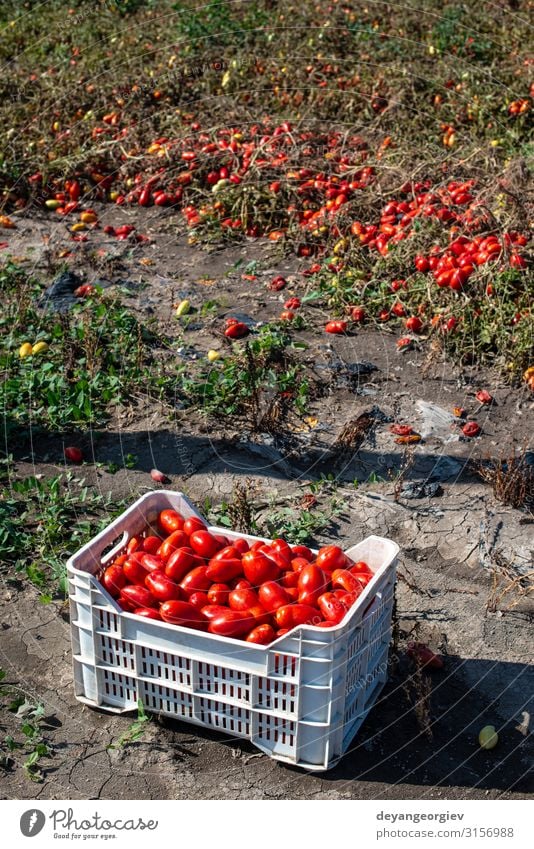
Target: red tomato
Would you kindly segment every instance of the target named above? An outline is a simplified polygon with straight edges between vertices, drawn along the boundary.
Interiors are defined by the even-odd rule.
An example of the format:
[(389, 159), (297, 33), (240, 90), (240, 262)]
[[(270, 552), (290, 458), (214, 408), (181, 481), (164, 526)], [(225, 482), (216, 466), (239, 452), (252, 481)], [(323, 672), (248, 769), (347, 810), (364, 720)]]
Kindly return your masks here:
[(220, 542), (211, 534), (205, 530), (196, 530), (190, 536), (190, 544), (194, 551), (203, 557), (208, 558), (212, 558), (221, 547)]
[(296, 603), (298, 604), (290, 604), (279, 607), (274, 614), (277, 627), (283, 629), (290, 629), (296, 626), (306, 624), (316, 624), (322, 619), (316, 608), (306, 604)]
[(206, 526), (203, 521), (196, 517), (191, 517), (185, 520), (183, 527), (184, 532), (188, 535), (190, 535), (196, 531), (202, 530), (206, 530)]
[(361, 593), (362, 589), (362, 584), (356, 576), (351, 571), (344, 569), (335, 570), (332, 574), (332, 587), (335, 589), (340, 588), (348, 593)]
[(269, 613), (265, 611), (263, 607), (259, 604), (257, 604), (248, 609), (247, 613), (255, 620), (256, 625), (269, 623), (271, 622), (271, 618)]
[(229, 607), (234, 610), (243, 611), (247, 610), (252, 607), (257, 606), (259, 602), (258, 596), (253, 589), (235, 589), (230, 592), (228, 600)]
[(281, 571), (278, 565), (272, 560), (260, 552), (251, 551), (244, 554), (242, 560), (244, 576), (250, 581), (253, 586), (259, 586), (266, 581), (275, 580), (279, 577)]
[(136, 608), (132, 611), (135, 615), (143, 617), (161, 621), (161, 617), (158, 611), (153, 608), (139, 607), (141, 608)]
[(205, 592), (210, 588), (212, 581), (207, 577), (206, 572), (207, 571), (205, 566), (198, 566), (188, 572), (179, 585), (188, 596), (195, 592)]
[(291, 547), (291, 551), (294, 558), (303, 558), (310, 562), (313, 560), (313, 553), (309, 547), (302, 545), (295, 545)]
[(132, 554), (140, 548), (141, 548), (141, 540), (136, 537), (132, 537), (127, 546), (126, 547), (126, 554)]
[(178, 530), (182, 530), (184, 526), (184, 518), (177, 511), (170, 509), (162, 510), (158, 517), (158, 523), (160, 527), (165, 533), (170, 534)]
[(332, 334), (343, 334), (347, 332), (348, 322), (343, 320), (334, 320), (328, 322), (325, 326), (325, 332)]
[(162, 558), (163, 561), (167, 561), (171, 554), (178, 549), (184, 546), (189, 546), (189, 536), (182, 530), (177, 530), (170, 535), (167, 539), (163, 541), (157, 550), (157, 555)]
[(249, 334), (250, 331), (248, 326), (243, 322), (237, 322), (234, 324), (232, 324), (225, 329), (224, 334), (227, 338), (236, 339), (241, 338)]
[(165, 564), (162, 558), (156, 555), (145, 553), (144, 552), (140, 558), (140, 563), (147, 571), (151, 572), (161, 570), (159, 571), (164, 571), (165, 567)]
[(144, 584), (144, 581), (148, 573), (146, 569), (138, 562), (132, 558), (129, 558), (125, 563), (123, 567), (123, 571), (126, 578), (131, 584)]
[(234, 558), (223, 560), (217, 560), (212, 557), (207, 568), (207, 576), (212, 581), (225, 583), (237, 577), (243, 573), (243, 565), (240, 559)]
[(160, 605), (160, 613), (161, 617), (164, 621), (175, 625), (188, 627), (202, 630), (206, 630), (206, 620), (200, 611), (188, 602), (177, 600), (170, 600)]
[(102, 584), (112, 596), (116, 598), (121, 594), (121, 590), (126, 584), (127, 577), (124, 573), (123, 569), (120, 565), (114, 564), (107, 567), (102, 578)]
[(366, 562), (362, 561), (358, 561), (351, 566), (350, 570), (353, 574), (362, 573), (369, 573), (372, 575), (374, 574)]
[(274, 581), (267, 581), (260, 586), (258, 593), (259, 601), (262, 606), (267, 612), (271, 613), (283, 605), (287, 605), (291, 602), (291, 598), (286, 589)]
[(183, 594), (178, 584), (168, 578), (163, 571), (152, 571), (145, 579), (145, 585), (159, 602), (183, 598)]
[(473, 421), (469, 421), (462, 427), (462, 431), (465, 436), (470, 437), (475, 437), (479, 435), (481, 431), (481, 429), (477, 422)]
[(271, 544), (271, 548), (273, 551), (279, 553), (287, 562), (288, 567), (292, 558), (292, 552), (290, 547), (286, 541), (282, 539), (275, 539)]
[(410, 331), (416, 333), (420, 332), (423, 326), (422, 320), (417, 316), (412, 316), (407, 319), (405, 323), (406, 328)]
[(222, 614), (228, 610), (228, 607), (226, 606), (215, 604), (207, 604), (201, 611), (203, 616), (208, 620), (212, 619)]
[(195, 592), (190, 595), (188, 600), (196, 609), (201, 610), (205, 607), (209, 605), (209, 599), (207, 594), (203, 592)]
[(217, 561), (231, 559), (240, 558), (241, 555), (238, 549), (233, 545), (227, 545), (218, 551), (212, 558), (213, 561)]
[(227, 605), (228, 603), (230, 588), (226, 583), (214, 583), (208, 591), (207, 595), (210, 604), (215, 605)]
[(161, 539), (155, 536), (149, 536), (144, 539), (142, 543), (142, 547), (144, 551), (150, 554), (155, 554), (160, 546), (161, 544)]
[(335, 594), (331, 592), (327, 592), (320, 596), (318, 600), (318, 606), (325, 619), (337, 625), (344, 617), (347, 611), (345, 606)]
[(65, 448), (64, 453), (67, 460), (76, 464), (79, 464), (83, 462), (83, 454), (80, 448), (73, 446), (69, 446)]
[(293, 587), (297, 587), (298, 585), (299, 574), (295, 571), (288, 571), (284, 572), (280, 579), (280, 584), (284, 587), (288, 588)]
[(426, 273), (429, 269), (429, 261), (425, 256), (419, 255), (415, 259), (415, 264), (416, 268), (419, 272)]
[(298, 591), (299, 589), (298, 599), (299, 603), (308, 604), (316, 607), (320, 595), (324, 593), (327, 588), (329, 581), (329, 576), (318, 566), (313, 564), (309, 564), (298, 574)]
[(252, 551), (257, 551), (261, 549), (265, 544), (262, 540), (257, 540), (250, 546), (249, 550)]
[(242, 538), (237, 539), (233, 540), (232, 545), (241, 555), (250, 550), (249, 544), (246, 540)]
[(171, 579), (178, 582), (189, 572), (198, 561), (198, 559), (192, 549), (184, 547), (176, 550), (171, 553), (166, 563), (165, 570), (165, 574)]
[(234, 579), (230, 584), (231, 589), (253, 589), (251, 582), (243, 578), (239, 579)]
[(331, 572), (336, 569), (344, 568), (347, 564), (347, 560), (346, 556), (340, 547), (335, 545), (329, 545), (321, 548), (317, 554), (316, 563), (320, 568), (328, 572)]
[(299, 573), (308, 565), (310, 561), (303, 557), (294, 557), (291, 562), (291, 566), (295, 573)]
[(269, 624), (264, 624), (256, 627), (247, 635), (246, 640), (248, 642), (261, 645), (268, 645), (276, 639), (276, 635), (273, 627)]
[(137, 585), (130, 585), (124, 587), (121, 592), (121, 597), (125, 599), (136, 607), (157, 607), (158, 602), (149, 590), (145, 586)]
[(209, 621), (208, 631), (213, 634), (229, 637), (235, 637), (242, 636), (250, 631), (251, 627), (254, 623), (253, 618), (246, 613), (233, 610), (226, 610), (213, 618)]

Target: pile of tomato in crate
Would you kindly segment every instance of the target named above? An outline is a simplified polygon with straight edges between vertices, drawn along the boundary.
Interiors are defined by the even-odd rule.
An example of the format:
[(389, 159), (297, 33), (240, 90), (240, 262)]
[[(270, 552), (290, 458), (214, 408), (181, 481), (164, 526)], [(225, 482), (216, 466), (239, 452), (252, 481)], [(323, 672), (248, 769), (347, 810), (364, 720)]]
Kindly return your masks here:
[(267, 645), (297, 626), (306, 624), (328, 629), (341, 623), (374, 575), (365, 562), (354, 563), (337, 545), (324, 546), (315, 554), (305, 545), (289, 545), (283, 538), (268, 542), (259, 540), (251, 544), (244, 538), (229, 539), (221, 534), (210, 531), (202, 520), (196, 517), (186, 519), (175, 510), (166, 509), (159, 512), (156, 533), (151, 528), (130, 540), (124, 553), (115, 558), (102, 574), (101, 582), (123, 610), (141, 616), (226, 637), (243, 639), (250, 643)]

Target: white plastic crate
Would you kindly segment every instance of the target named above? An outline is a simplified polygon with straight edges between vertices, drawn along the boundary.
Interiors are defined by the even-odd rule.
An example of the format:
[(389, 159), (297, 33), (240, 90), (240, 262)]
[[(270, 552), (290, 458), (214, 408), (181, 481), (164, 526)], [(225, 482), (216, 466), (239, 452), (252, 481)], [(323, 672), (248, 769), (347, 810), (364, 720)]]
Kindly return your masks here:
[[(345, 552), (353, 559), (366, 561), (375, 574), (342, 625), (327, 629), (301, 625), (268, 646), (261, 646), (140, 617), (123, 611), (97, 580), (104, 567), (125, 548), (129, 539), (154, 522), (161, 509), (174, 508), (185, 516), (200, 515), (182, 493), (157, 491), (144, 495), (67, 562), (68, 572), (75, 689), (76, 697), (89, 706), (120, 713), (135, 710), (140, 699), (148, 710), (247, 739), (271, 757), (309, 770), (328, 770), (341, 758), (371, 708), (386, 680), (398, 546), (392, 541), (371, 535)], [(259, 539), (213, 526), (209, 528), (230, 538)]]

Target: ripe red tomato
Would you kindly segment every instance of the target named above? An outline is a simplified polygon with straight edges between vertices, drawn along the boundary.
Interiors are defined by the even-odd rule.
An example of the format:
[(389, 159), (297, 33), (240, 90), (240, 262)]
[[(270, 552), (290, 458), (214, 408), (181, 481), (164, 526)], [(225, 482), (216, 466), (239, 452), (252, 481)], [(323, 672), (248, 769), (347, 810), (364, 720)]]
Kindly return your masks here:
[(123, 588), (121, 592), (121, 597), (124, 598), (135, 607), (157, 607), (158, 603), (154, 596), (152, 594), (145, 586), (137, 585), (128, 585)]
[(254, 590), (246, 588), (244, 589), (235, 589), (230, 592), (228, 599), (229, 607), (234, 610), (245, 611), (252, 607), (258, 606), (259, 602), (258, 596)]
[(129, 541), (126, 548), (126, 552), (128, 555), (137, 551), (141, 546), (141, 540), (136, 537), (132, 537)]
[(188, 599), (189, 603), (193, 605), (197, 609), (201, 611), (204, 607), (209, 606), (209, 599), (206, 593), (202, 592), (195, 592), (190, 595)]
[(130, 557), (124, 564), (123, 571), (126, 578), (131, 584), (144, 584), (144, 581), (148, 573), (146, 569), (137, 561)]
[(171, 509), (167, 509), (160, 512), (158, 519), (158, 523), (161, 529), (167, 534), (171, 534), (175, 531), (184, 529), (184, 518), (176, 511)]
[(102, 580), (104, 586), (110, 594), (112, 596), (116, 598), (121, 594), (121, 590), (125, 586), (127, 579), (122, 566), (115, 564), (111, 564), (105, 571)]
[(311, 562), (313, 559), (313, 554), (311, 550), (307, 546), (301, 545), (295, 545), (291, 547), (291, 551), (294, 558), (303, 558)]
[(335, 570), (332, 574), (332, 587), (336, 589), (340, 588), (347, 593), (354, 593), (361, 594), (363, 587), (362, 582), (350, 571), (346, 569)]
[(175, 551), (185, 546), (189, 546), (189, 536), (182, 530), (178, 530), (170, 534), (168, 538), (163, 541), (157, 550), (157, 554), (164, 562), (167, 561), (171, 554)]
[(207, 569), (207, 575), (210, 580), (219, 583), (225, 583), (237, 577), (243, 573), (243, 565), (241, 559), (235, 557), (231, 557), (227, 559), (220, 559), (212, 558), (209, 562)]
[(325, 592), (329, 583), (329, 576), (319, 566), (312, 564), (308, 564), (298, 575), (298, 591), (299, 589), (298, 599), (299, 603), (308, 604), (316, 607), (320, 595)]
[(234, 610), (226, 610), (213, 618), (209, 621), (208, 631), (213, 634), (229, 637), (238, 637), (248, 633), (255, 623), (253, 618), (246, 613)]
[(172, 552), (166, 562), (165, 571), (166, 576), (178, 583), (196, 564), (200, 565), (199, 559), (191, 549), (187, 547), (182, 547)]
[(214, 583), (208, 591), (207, 595), (210, 604), (223, 606), (228, 604), (229, 595), (230, 593), (230, 587), (224, 583)]
[(272, 580), (264, 582), (260, 587), (258, 593), (259, 601), (261, 605), (267, 612), (271, 613), (280, 607), (291, 603), (291, 598), (286, 589)]
[(481, 429), (477, 422), (473, 421), (469, 421), (462, 427), (462, 431), (464, 436), (471, 437), (475, 437), (479, 435), (481, 431)]
[(244, 554), (242, 560), (244, 576), (250, 581), (252, 585), (258, 587), (266, 581), (275, 580), (279, 577), (281, 571), (278, 565), (264, 554), (256, 551), (251, 551)]
[(212, 581), (207, 577), (206, 572), (207, 570), (205, 566), (198, 566), (187, 573), (180, 583), (180, 586), (188, 596), (195, 592), (207, 592), (211, 585)]
[(145, 553), (143, 553), (139, 559), (139, 561), (144, 568), (149, 572), (158, 571), (164, 571), (165, 567), (165, 564), (162, 558), (156, 555)]
[(225, 606), (216, 604), (209, 604), (201, 609), (202, 614), (205, 618), (205, 619), (209, 620), (227, 611), (229, 607)]
[(205, 530), (195, 530), (190, 536), (189, 540), (191, 548), (197, 553), (206, 558), (212, 558), (217, 552), (221, 548), (221, 544), (212, 534)]
[(419, 272), (424, 273), (428, 271), (430, 266), (429, 265), (429, 261), (426, 256), (419, 255), (415, 257), (415, 267)]
[(175, 599), (183, 598), (183, 594), (178, 584), (171, 580), (161, 571), (152, 571), (145, 579), (145, 585), (156, 599), (163, 602)]
[(420, 332), (423, 326), (423, 322), (421, 320), (418, 316), (412, 316), (407, 319), (405, 323), (406, 328), (410, 331), (416, 333)]
[(310, 563), (306, 558), (302, 557), (294, 557), (291, 562), (291, 567), (297, 574)]
[(261, 645), (268, 645), (276, 639), (276, 634), (271, 624), (266, 623), (256, 627), (247, 635), (246, 640), (248, 642)]
[(83, 463), (83, 454), (80, 448), (73, 446), (69, 446), (64, 449), (64, 452), (66, 459), (73, 463), (78, 464)]
[(278, 607), (274, 614), (277, 627), (281, 629), (290, 629), (296, 626), (306, 624), (316, 624), (322, 619), (316, 608), (306, 604), (294, 603)]
[(287, 563), (288, 567), (292, 557), (292, 552), (290, 547), (286, 541), (282, 539), (275, 539), (271, 544), (272, 551), (277, 553), (281, 555)]
[(152, 608), (140, 607), (133, 610), (134, 615), (140, 616), (144, 618), (148, 618), (161, 621), (161, 617), (159, 613), (156, 609)]
[(147, 536), (142, 542), (142, 547), (144, 551), (150, 554), (155, 554), (160, 546), (161, 544), (161, 538), (154, 536)]
[(348, 322), (343, 320), (333, 320), (326, 323), (325, 328), (324, 327), (326, 333), (333, 334), (343, 334), (347, 332)]
[(344, 617), (347, 611), (345, 606), (335, 594), (331, 592), (327, 592), (320, 596), (318, 600), (318, 606), (325, 619), (337, 625)]
[(197, 517), (190, 517), (184, 520), (183, 528), (184, 532), (189, 536), (194, 532), (200, 530), (206, 530), (206, 524), (202, 520)]
[(280, 579), (280, 583), (284, 588), (297, 587), (298, 585), (299, 573), (295, 571), (290, 570), (283, 573)]
[(176, 625), (202, 630), (206, 630), (206, 620), (201, 612), (188, 602), (177, 600), (171, 600), (161, 604), (160, 609), (161, 618), (166, 622)]
[(238, 538), (232, 541), (232, 545), (241, 555), (250, 550), (249, 544), (244, 538)]
[(232, 324), (225, 329), (224, 334), (227, 338), (236, 339), (242, 338), (247, 335), (248, 335), (250, 331), (248, 326), (243, 322), (237, 322), (234, 324)]
[(351, 317), (354, 322), (358, 323), (362, 323), (365, 321), (366, 315), (364, 308), (360, 307), (353, 307), (351, 311)]
[(333, 545), (329, 545), (321, 548), (317, 554), (316, 565), (327, 572), (331, 572), (337, 569), (344, 568), (347, 563), (347, 557), (339, 546)]

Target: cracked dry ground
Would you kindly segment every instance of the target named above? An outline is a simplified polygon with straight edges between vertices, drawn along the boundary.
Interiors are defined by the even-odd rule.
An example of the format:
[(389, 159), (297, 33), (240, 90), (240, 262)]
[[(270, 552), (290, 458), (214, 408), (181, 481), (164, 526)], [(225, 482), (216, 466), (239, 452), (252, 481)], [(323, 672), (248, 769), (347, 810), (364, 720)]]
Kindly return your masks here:
[[(86, 458), (118, 462), (129, 452), (137, 457), (136, 468), (111, 474), (89, 463), (82, 470), (87, 483), (130, 501), (153, 486), (148, 471), (157, 466), (171, 476), (170, 488), (183, 491), (201, 506), (208, 496), (215, 505), (230, 498), (235, 481), (251, 477), (264, 504), (274, 499), (279, 506), (298, 505), (310, 479), (334, 470), (342, 510), (314, 542), (338, 541), (346, 547), (372, 532), (394, 538), (401, 546), (398, 610), (401, 644), (415, 633), (445, 655), (445, 671), (433, 673), (430, 705), (431, 739), (415, 716), (411, 669), (403, 656), (392, 667), (388, 684), (345, 758), (331, 772), (313, 775), (276, 763), (245, 742), (169, 719), (152, 717), (139, 741), (111, 750), (132, 720), (95, 711), (76, 702), (73, 693), (67, 605), (39, 605), (37, 589), (2, 585), (1, 654), (7, 682), (17, 683), (31, 699), (44, 703), (43, 734), (51, 749), (43, 761), (43, 782), (31, 782), (20, 768), (0, 772), (1, 793), (4, 798), (229, 798), (291, 799), (296, 798), (523, 798), (532, 791), (532, 744), (525, 713), (532, 714), (532, 608), (527, 598), (503, 592), (507, 585), (502, 564), (510, 564), (517, 575), (532, 568), (534, 525), (526, 513), (503, 507), (467, 467), (466, 460), (496, 455), (512, 444), (527, 446), (532, 402), (525, 392), (511, 389), (494, 374), (456, 368), (438, 357), (428, 364), (425, 349), (400, 357), (395, 351), (395, 338), (369, 329), (326, 346), (318, 329), (305, 334), (313, 363), (328, 369), (337, 355), (347, 364), (370, 360), (378, 369), (351, 385), (340, 383), (325, 396), (317, 398), (309, 412), (320, 422), (313, 433), (297, 433), (289, 450), (275, 441), (258, 440), (187, 415), (172, 424), (161, 409), (141, 407), (120, 412), (108, 428), (80, 439)], [(207, 254), (167, 237), (124, 253), (120, 277), (132, 281), (129, 303), (141, 314), (154, 315), (170, 328), (173, 299), (186, 296), (199, 306), (207, 296), (220, 302), (217, 318), (185, 333), (186, 348), (199, 354), (222, 344), (217, 329), (225, 315), (237, 310), (264, 320), (279, 314), (280, 295), (266, 290), (273, 273), (285, 273), (291, 282), (283, 297), (299, 292), (295, 266), (273, 257), (271, 247), (255, 245)], [(403, 458), (380, 418), (359, 445), (335, 466), (332, 446), (344, 425), (376, 407), (386, 417), (409, 421), (424, 430), (426, 401), (447, 409), (458, 403), (474, 411), (473, 393), (482, 386), (490, 390), (498, 403), (491, 411), (477, 411), (484, 432), (478, 441), (448, 441), (442, 432), (429, 430), (404, 478), (409, 484), (437, 471), (442, 491), (439, 497), (397, 501), (386, 470), (400, 468)], [(56, 439), (42, 440), (32, 448), (24, 438), (11, 447), (18, 473), (52, 475), (62, 469), (62, 447)], [(27, 255), (39, 271), (40, 229), (50, 225), (32, 220), (11, 250)], [(500, 729), (498, 748), (485, 752), (477, 746), (478, 730), (488, 723)], [(257, 260), (257, 282), (244, 284), (235, 262)], [(157, 274), (140, 261), (157, 258)], [(5, 735), (16, 720), (4, 712)]]

